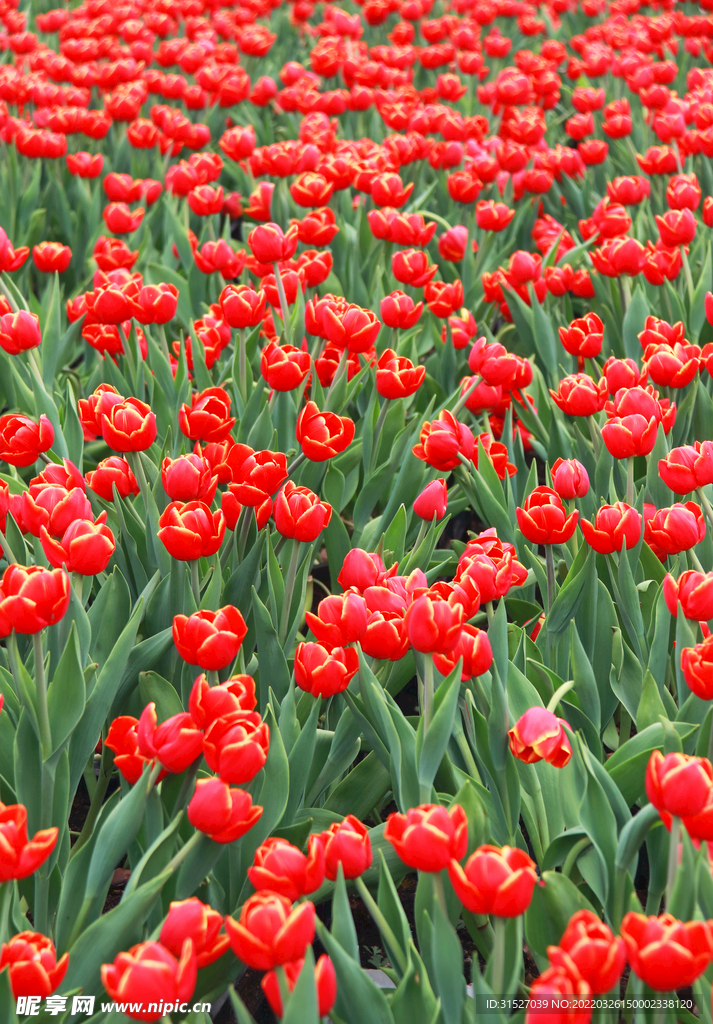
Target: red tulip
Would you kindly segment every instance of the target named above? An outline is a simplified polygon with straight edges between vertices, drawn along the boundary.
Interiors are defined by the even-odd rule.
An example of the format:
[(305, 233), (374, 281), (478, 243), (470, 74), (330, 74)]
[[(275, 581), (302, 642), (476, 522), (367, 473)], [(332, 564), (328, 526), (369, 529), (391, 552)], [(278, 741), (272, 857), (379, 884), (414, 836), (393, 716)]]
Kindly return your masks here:
[(28, 930), (16, 934), (0, 948), (0, 970), (7, 967), (13, 996), (16, 1000), (23, 996), (40, 996), (45, 998), (57, 989), (64, 979), (69, 963), (69, 953), (65, 952), (61, 958), (57, 960), (55, 946), (51, 939), (39, 933)]
[(681, 668), (688, 686), (690, 690), (703, 700), (713, 700), (713, 634), (691, 648), (682, 648), (681, 653)]
[(180, 774), (200, 756), (203, 750), (203, 734), (196, 726), (190, 714), (183, 712), (171, 716), (158, 726), (155, 705), (152, 701), (144, 709), (138, 722), (137, 735), (139, 752), (145, 759), (158, 760), (165, 769), (174, 774)]
[(427, 804), (408, 810), (406, 814), (392, 813), (387, 818), (384, 836), (392, 845), (400, 858), (408, 867), (425, 872), (439, 872), (447, 868), (452, 860), (459, 861), (465, 855), (468, 837), (468, 822), (463, 808), (455, 803), (449, 810), (439, 805)]
[(713, 952), (713, 941), (709, 925), (703, 921), (680, 922), (668, 913), (650, 917), (630, 911), (624, 917), (620, 930), (626, 946), (627, 956), (634, 974), (656, 991), (666, 992), (690, 985), (698, 978), (710, 963)]
[(309, 400), (300, 413), (297, 422), (296, 437), (306, 457), (315, 462), (322, 462), (345, 450), (353, 441), (355, 427), (352, 420), (328, 411), (320, 412), (315, 402)]
[(551, 471), (553, 487), (561, 499), (569, 500), (586, 495), (589, 489), (589, 478), (585, 468), (577, 459), (566, 459), (558, 458), (553, 465)]
[(298, 687), (316, 697), (330, 697), (345, 690), (358, 670), (359, 662), (357, 651), (353, 648), (331, 647), (323, 643), (302, 642), (297, 645), (295, 653), (295, 682)]
[(248, 878), (256, 891), (267, 890), (281, 894), (293, 902), (319, 888), (324, 880), (325, 861), (323, 845), (317, 835), (311, 834), (308, 840), (308, 855), (304, 853), (285, 839), (277, 837), (270, 837), (256, 850), (252, 866), (247, 869)]
[(575, 531), (579, 515), (576, 510), (568, 515), (558, 494), (551, 488), (544, 486), (537, 486), (526, 499), (523, 507), (518, 507), (516, 511), (518, 526), (527, 540), (537, 544), (558, 544), (565, 543)]
[(218, 778), (200, 778), (196, 783), (194, 793), (187, 807), (187, 817), (193, 827), (207, 835), (215, 842), (222, 844), (232, 843), (252, 828), (262, 816), (263, 808), (252, 803), (252, 797), (244, 790), (229, 787), (227, 783)]
[(168, 505), (160, 517), (158, 536), (171, 556), (179, 560), (188, 561), (210, 556), (220, 549), (225, 533), (225, 519), (221, 510), (212, 512), (208, 505), (201, 501), (192, 501), (185, 504), (179, 501), (175, 501)]
[(226, 917), (225, 925), (234, 954), (247, 965), (257, 970), (268, 970), (303, 957), (307, 946), (313, 941), (315, 929), (315, 909), (313, 904), (307, 901), (293, 908), (289, 899), (274, 892), (264, 891), (251, 896), (242, 906), (239, 920), (235, 921), (231, 916)]
[(76, 572), (82, 575), (95, 575), (105, 570), (115, 550), (115, 539), (112, 531), (106, 524), (106, 512), (102, 512), (94, 523), (88, 520), (80, 519), (69, 524), (60, 541), (54, 540), (46, 528), (42, 525), (40, 532), (41, 543), (48, 560), (53, 567), (58, 569), (65, 565), (68, 572)]
[(682, 608), (684, 616), (688, 619), (698, 621), (707, 621), (713, 618), (713, 572), (705, 573), (691, 570), (683, 572), (676, 581), (669, 573), (665, 578), (663, 584), (663, 591), (664, 599), (672, 616), (677, 617), (679, 603)]
[(414, 501), (413, 506), (414, 513), (423, 520), (430, 522), (434, 519), (439, 520), (446, 514), (448, 498), (447, 493), (447, 484), (445, 479), (437, 479), (426, 486)]
[(528, 709), (508, 732), (511, 753), (518, 759), (526, 763), (534, 763), (543, 759), (555, 767), (564, 767), (569, 761), (572, 755), (571, 745), (563, 727), (566, 723), (552, 712), (537, 705)]
[(353, 815), (349, 814), (340, 822), (332, 824), (328, 830), (321, 833), (320, 837), (325, 853), (325, 875), (331, 881), (337, 880), (338, 866), (341, 863), (345, 879), (352, 879), (360, 876), (371, 866), (373, 857), (368, 828)]
[[(190, 999), (195, 989), (197, 973), (197, 960), (192, 938), (185, 939), (179, 959), (159, 942), (147, 941), (134, 946), (127, 952), (120, 952), (112, 964), (103, 964), (101, 968), (101, 981), (111, 999), (120, 1002), (138, 1001), (143, 1005), (171, 1003), (183, 1003)], [(145, 1021), (159, 1021), (163, 1015), (163, 1010), (151, 1011), (147, 1010), (142, 1013)]]
[(585, 539), (591, 548), (602, 554), (610, 554), (615, 551), (621, 551), (625, 541), (627, 551), (632, 549), (639, 541), (641, 534), (641, 515), (633, 508), (620, 500), (613, 505), (604, 505), (596, 512), (594, 525), (586, 520), (580, 520), (580, 526)]
[(206, 731), (204, 741), (204, 752), (207, 765), (227, 783), (240, 785), (249, 782), (263, 768), (266, 761), (270, 742), (270, 732), (268, 724), (263, 722), (257, 712), (235, 711), (214, 720)]
[(200, 665), (201, 669), (218, 671), (230, 664), (236, 656), (247, 632), (247, 627), (239, 610), (233, 606), (228, 605), (216, 611), (202, 610), (189, 616), (176, 615), (173, 620), (173, 639), (180, 656), (190, 664)]
[(626, 962), (626, 950), (624, 942), (620, 937), (615, 937), (609, 927), (591, 911), (586, 909), (578, 911), (571, 917), (558, 946), (547, 948), (548, 956), (553, 966), (571, 970), (572, 964), (596, 996), (610, 991), (620, 978)]
[(676, 817), (690, 817), (698, 814), (703, 808), (709, 797), (713, 783), (713, 767), (707, 759), (676, 753), (664, 755), (658, 750), (653, 750), (648, 763), (645, 782), (647, 794), (651, 802), (662, 814), (666, 813)]
[[(315, 985), (317, 994), (317, 1005), (320, 1018), (329, 1014), (335, 1002), (337, 993), (337, 984), (336, 975), (331, 960), (325, 953), (318, 958), (314, 968)], [(283, 1014), (282, 997), (278, 979), (275, 971), (268, 971), (261, 980), (261, 986), (271, 1008), (277, 1017), (281, 1018)], [(289, 991), (293, 991), (303, 968), (304, 960), (300, 959), (283, 965)]]
[(534, 863), (525, 851), (507, 846), (499, 848), (488, 844), (478, 848), (469, 858), (464, 868), (455, 860), (450, 861), (449, 876), (457, 897), (471, 913), (489, 914), (504, 918), (521, 916), (530, 904), (537, 877)]
[(184, 942), (188, 937), (192, 940), (196, 953), (198, 970), (216, 961), (228, 948), (229, 940), (226, 934), (221, 934), (223, 916), (208, 905), (203, 903), (195, 896), (179, 901), (172, 901), (160, 932), (159, 942), (177, 957), (180, 957)]

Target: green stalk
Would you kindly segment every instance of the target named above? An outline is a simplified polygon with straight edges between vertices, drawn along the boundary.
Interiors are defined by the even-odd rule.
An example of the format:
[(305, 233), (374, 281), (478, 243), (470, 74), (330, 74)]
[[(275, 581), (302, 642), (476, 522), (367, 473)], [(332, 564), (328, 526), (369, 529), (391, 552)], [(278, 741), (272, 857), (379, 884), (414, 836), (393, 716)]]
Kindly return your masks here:
[(370, 464), (371, 469), (376, 459), (378, 445), (390, 404), (390, 399), (385, 399), (384, 403), (380, 410), (378, 418), (375, 427), (372, 445)]
[(688, 291), (689, 302), (692, 306), (694, 294), (694, 285), (690, 266), (687, 254), (683, 244), (680, 248), (681, 252), (683, 269)]
[(247, 360), (245, 330), (241, 328), (238, 332), (238, 364), (239, 368), (238, 385), (238, 390), (243, 402), (244, 408), (247, 403)]
[(388, 922), (369, 891), (362, 877), (357, 877), (355, 881), (356, 887), (366, 907), (397, 961), (397, 965), (402, 974), (407, 970), (407, 964), (403, 952)]
[(47, 700), (47, 684), (45, 672), (43, 644), (41, 632), (33, 634), (34, 669), (37, 698), (38, 719), (40, 730), (40, 737), (44, 760), (51, 754), (52, 740)]
[(191, 586), (195, 603), (197, 608), (200, 609), (201, 594), (200, 593), (200, 584), (199, 561), (198, 559), (193, 559), (189, 562), (190, 566)]
[(289, 344), (291, 339), (291, 325), (289, 317), (289, 309), (280, 270), (279, 263), (275, 262), (273, 266), (280, 303), (283, 322), (283, 332), (285, 337), (285, 341)]
[(554, 558), (553, 546), (550, 544), (545, 544), (545, 554), (547, 581), (547, 613), (549, 614), (555, 598), (556, 588)]
[(666, 899), (667, 910), (670, 903), (678, 869), (678, 852), (681, 830), (681, 818), (672, 815), (671, 828), (669, 842), (669, 852), (667, 878)]
[(629, 456), (627, 463), (626, 502), (633, 507), (634, 499), (634, 458)]
[(290, 613), (296, 577), (298, 568), (301, 549), (302, 546), (300, 542), (295, 541), (292, 550), (285, 580), (284, 598), (280, 621), (279, 636), (280, 644), (284, 644), (286, 640), (290, 622)]
[(86, 843), (90, 839), (104, 799), (112, 773), (113, 765), (109, 748), (104, 743), (102, 750), (99, 774), (91, 798), (90, 807), (79, 836), (73, 846), (70, 853), (70, 861)]
[(493, 961), (492, 988), (493, 994), (497, 997), (504, 995), (503, 991), (505, 972), (505, 937), (506, 919), (495, 916), (493, 918), (494, 940)]

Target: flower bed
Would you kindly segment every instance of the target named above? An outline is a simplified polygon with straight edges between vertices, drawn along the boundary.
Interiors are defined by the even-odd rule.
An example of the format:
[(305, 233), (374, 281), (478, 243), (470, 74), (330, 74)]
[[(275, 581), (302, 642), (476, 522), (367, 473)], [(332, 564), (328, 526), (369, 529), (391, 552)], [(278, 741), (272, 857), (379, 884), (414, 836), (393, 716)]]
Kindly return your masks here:
[(578, 0), (368, 0), (354, 7), (245, 0), (244, 6), (181, 0), (21, 10), (8, 0), (0, 12), (0, 503), (0, 1001), (2, 1020), (248, 1022), (275, 1014), (289, 1024), (464, 1024), (471, 1021), (711, 1020), (713, 781), (713, 327), (713, 83), (710, 5)]

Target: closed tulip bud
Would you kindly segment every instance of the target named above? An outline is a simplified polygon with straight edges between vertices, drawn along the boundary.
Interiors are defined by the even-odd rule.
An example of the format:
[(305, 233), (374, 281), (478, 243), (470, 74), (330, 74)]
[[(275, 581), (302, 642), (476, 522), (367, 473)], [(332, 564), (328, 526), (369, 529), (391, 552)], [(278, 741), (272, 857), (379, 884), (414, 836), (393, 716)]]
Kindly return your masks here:
[(658, 472), (665, 485), (678, 494), (685, 494), (713, 482), (713, 441), (696, 441), (691, 445), (686, 445), (672, 449), (665, 458), (658, 462)]
[(41, 333), (38, 315), (23, 310), (13, 313), (6, 313), (0, 317), (0, 347), (6, 352), (12, 355), (38, 347), (41, 342)]
[(48, 418), (43, 413), (37, 422), (26, 416), (15, 414), (8, 414), (0, 417), (0, 459), (15, 467), (24, 467), (36, 462), (40, 454), (50, 448), (54, 440), (54, 430)]
[(137, 731), (139, 753), (146, 759), (158, 760), (167, 771), (176, 774), (180, 774), (201, 755), (203, 748), (203, 734), (197, 727), (190, 714), (183, 712), (171, 716), (158, 726), (155, 705), (152, 701), (144, 709), (139, 720)]
[(408, 330), (417, 323), (423, 310), (423, 302), (414, 303), (413, 299), (402, 292), (397, 290), (385, 296), (381, 301), (380, 309), (382, 322), (388, 327), (395, 329)]
[(58, 961), (55, 947), (51, 939), (40, 933), (27, 930), (19, 933), (3, 944), (0, 950), (0, 971), (7, 967), (13, 996), (16, 1000), (23, 996), (40, 996), (44, 999), (57, 989), (64, 979), (69, 963), (69, 953), (65, 953)]
[(120, 452), (144, 451), (152, 445), (157, 436), (156, 418), (148, 405), (136, 398), (131, 397), (113, 405), (101, 415), (101, 429), (104, 440), (113, 450)]
[(315, 402), (309, 400), (298, 416), (296, 431), (296, 438), (307, 458), (312, 461), (321, 462), (328, 460), (346, 449), (352, 442), (355, 429), (354, 422), (350, 419), (329, 411), (320, 412)]
[(54, 540), (44, 525), (39, 532), (43, 549), (48, 560), (55, 569), (59, 569), (63, 566), (70, 572), (75, 572), (87, 576), (95, 575), (105, 570), (114, 552), (116, 546), (113, 532), (106, 524), (106, 512), (102, 512), (94, 523), (89, 520), (76, 520), (70, 524), (64, 532), (60, 541)]
[(278, 494), (274, 502), (273, 514), (277, 530), (284, 537), (310, 543), (315, 540), (330, 521), (332, 513), (332, 506), (322, 500), (308, 488), (295, 485), (292, 481), (288, 481)]
[(220, 297), (220, 303), (224, 318), (231, 327), (241, 329), (255, 326), (262, 322), (265, 312), (266, 297), (264, 291), (255, 289), (249, 285), (228, 285), (222, 291)]
[(665, 755), (654, 749), (649, 760), (646, 772), (645, 782), (646, 792), (649, 799), (659, 812), (678, 817), (690, 817), (701, 812), (709, 797), (713, 783), (713, 768), (707, 759), (685, 755), (677, 752)]
[(677, 503), (670, 507), (653, 511), (651, 516), (645, 520), (645, 542), (664, 557), (688, 550), (702, 541), (706, 533), (706, 524), (701, 508), (693, 501), (683, 504)]
[(218, 478), (212, 471), (211, 465), (203, 455), (198, 453), (190, 453), (174, 459), (168, 457), (164, 458), (161, 468), (162, 483), (165, 491), (172, 502), (187, 502), (200, 501), (209, 506), (212, 502), (217, 488)]
[[(160, 942), (148, 941), (134, 946), (127, 952), (120, 952), (112, 964), (102, 964), (101, 969), (101, 981), (109, 996), (116, 1001), (138, 1001), (142, 1004), (148, 993), (160, 993), (164, 1004), (188, 1002), (194, 993), (197, 975), (197, 960), (192, 938), (185, 938), (179, 959)], [(155, 1012), (145, 1011), (142, 1019), (149, 1021), (159, 1021), (163, 1015), (163, 1009)]]
[(713, 941), (708, 923), (703, 921), (681, 922), (668, 913), (650, 917), (631, 911), (625, 915), (619, 930), (625, 943), (627, 956), (633, 973), (656, 991), (667, 992), (691, 985), (707, 968), (713, 954)]
[(426, 804), (408, 810), (406, 814), (392, 813), (387, 818), (384, 836), (391, 844), (401, 860), (409, 867), (424, 872), (439, 872), (447, 868), (452, 860), (459, 861), (465, 855), (468, 838), (468, 822), (464, 809), (456, 803), (448, 809), (439, 805)]
[(229, 941), (227, 934), (221, 934), (223, 915), (214, 910), (196, 897), (191, 897), (180, 901), (172, 901), (160, 932), (159, 940), (175, 957), (180, 957), (184, 942), (188, 938), (192, 939), (196, 953), (198, 970), (216, 961), (228, 949)]
[(345, 690), (358, 670), (359, 662), (357, 651), (353, 648), (333, 647), (324, 643), (302, 642), (297, 645), (295, 653), (295, 682), (298, 687), (316, 697), (330, 697)]
[(243, 790), (231, 787), (220, 778), (200, 778), (197, 782), (186, 812), (189, 822), (199, 831), (207, 835), (215, 842), (222, 844), (232, 843), (251, 829), (262, 816), (263, 808), (253, 804), (251, 795)]
[(631, 550), (640, 540), (642, 518), (638, 511), (627, 504), (620, 501), (612, 505), (604, 505), (596, 512), (594, 525), (586, 520), (580, 520), (580, 526), (585, 539), (591, 548), (601, 554), (610, 554), (615, 551), (621, 551), (625, 541), (627, 550)]
[(235, 423), (235, 417), (230, 417), (231, 403), (230, 397), (224, 389), (219, 387), (211, 387), (202, 392), (193, 394), (190, 407), (184, 403), (179, 410), (179, 426), (183, 434), (192, 440), (198, 440), (208, 442), (220, 442), (227, 439)]
[(199, 665), (205, 671), (219, 671), (234, 661), (247, 632), (247, 627), (239, 610), (233, 606), (227, 605), (217, 611), (201, 610), (189, 616), (175, 615), (173, 621), (173, 639), (179, 654), (189, 664)]
[(280, 226), (274, 223), (269, 222), (258, 226), (251, 231), (248, 237), (248, 243), (253, 254), (258, 261), (265, 264), (279, 263), (292, 258), (297, 248), (298, 232), (296, 227), (291, 227), (285, 235)]
[(373, 858), (369, 832), (366, 826), (354, 815), (349, 814), (340, 822), (332, 824), (328, 830), (321, 833), (320, 837), (325, 853), (325, 875), (331, 881), (336, 881), (340, 862), (346, 880), (359, 877), (371, 866)]
[(552, 712), (539, 706), (535, 706), (528, 709), (508, 732), (511, 754), (523, 763), (534, 763), (543, 760), (557, 768), (566, 767), (572, 755), (571, 745), (563, 727), (566, 723)]
[(414, 649), (423, 653), (447, 654), (454, 648), (458, 640), (463, 624), (468, 617), (462, 604), (448, 601), (431, 591), (418, 597), (408, 608), (405, 617), (405, 624), (409, 640)]
[(534, 863), (525, 851), (507, 846), (499, 848), (488, 844), (478, 848), (469, 858), (464, 868), (454, 859), (449, 866), (449, 876), (454, 889), (461, 902), (471, 913), (490, 914), (504, 918), (517, 917), (524, 913), (530, 904), (537, 877)]
[(269, 726), (261, 720), (260, 715), (256, 712), (235, 711), (214, 720), (205, 732), (204, 753), (207, 764), (226, 782), (237, 785), (249, 782), (264, 766), (269, 748), (270, 740)]
[(623, 939), (614, 935), (608, 925), (590, 910), (585, 909), (576, 912), (570, 919), (557, 947), (548, 947), (547, 954), (553, 966), (564, 966), (568, 969), (572, 964), (596, 996), (610, 991), (619, 980), (626, 963), (626, 949)]
[(281, 894), (293, 902), (314, 891), (322, 885), (325, 867), (324, 848), (318, 836), (312, 833), (308, 840), (308, 851), (307, 855), (283, 838), (270, 837), (256, 850), (252, 866), (247, 869), (248, 878), (256, 891), (267, 890)]
[(713, 572), (703, 573), (693, 570), (683, 572), (676, 581), (671, 574), (667, 574), (663, 583), (663, 593), (666, 604), (672, 616), (676, 617), (678, 613), (678, 605), (681, 605), (685, 618), (694, 621), (707, 621), (713, 618)]
[(430, 522), (434, 519), (439, 520), (446, 514), (448, 497), (447, 492), (447, 484), (445, 479), (437, 479), (426, 486), (414, 501), (413, 506), (414, 513), (423, 520)]
[[(328, 1015), (336, 1001), (337, 989), (337, 983), (336, 974), (331, 960), (325, 953), (318, 958), (314, 968), (314, 974), (318, 1014), (320, 1018)], [(279, 982), (275, 971), (268, 971), (261, 980), (261, 986), (272, 1011), (277, 1017), (281, 1018), (283, 1014), (283, 1006)], [(304, 965), (304, 960), (300, 959), (284, 965), (284, 971), (289, 991), (293, 992)]]
[(576, 510), (568, 515), (558, 494), (551, 488), (539, 485), (527, 498), (523, 507), (518, 507), (516, 511), (519, 528), (527, 540), (537, 544), (557, 544), (565, 543), (575, 531), (579, 515)]
[(702, 220), (706, 227), (713, 227), (713, 196), (706, 196), (703, 202), (702, 213)]
[(551, 471), (553, 487), (561, 499), (569, 500), (586, 495), (589, 489), (589, 478), (585, 468), (577, 459), (566, 459), (558, 458), (554, 464)]
[(416, 392), (425, 379), (426, 371), (425, 366), (414, 366), (410, 359), (399, 357), (393, 349), (385, 349), (378, 360), (376, 375), (376, 384), (378, 393), (383, 397), (390, 400), (408, 397)]
[(445, 232), (438, 238), (438, 251), (442, 259), (451, 262), (460, 262), (465, 257), (468, 239), (468, 229), (462, 225), (456, 225)]
[(307, 900), (293, 908), (290, 900), (277, 893), (265, 891), (257, 893), (246, 900), (241, 909), (239, 921), (229, 916), (224, 921), (233, 951), (238, 958), (253, 969), (266, 971), (303, 957), (307, 947), (313, 941), (315, 929), (315, 906)]

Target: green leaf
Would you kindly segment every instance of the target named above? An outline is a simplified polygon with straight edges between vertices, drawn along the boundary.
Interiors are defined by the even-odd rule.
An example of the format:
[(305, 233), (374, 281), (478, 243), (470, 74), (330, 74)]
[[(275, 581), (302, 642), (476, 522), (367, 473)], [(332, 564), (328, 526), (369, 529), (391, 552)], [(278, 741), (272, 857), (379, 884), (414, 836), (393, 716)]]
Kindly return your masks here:
[(106, 885), (117, 865), (125, 854), (141, 826), (148, 796), (150, 771), (146, 768), (143, 774), (127, 795), (123, 797), (102, 824), (88, 869), (85, 894), (85, 898), (92, 899), (96, 898)]
[(525, 914), (525, 933), (528, 946), (536, 953), (543, 957), (547, 956), (547, 946), (558, 944), (573, 914), (582, 909), (586, 909), (596, 913), (595, 909), (586, 897), (574, 884), (568, 876), (555, 871), (546, 871), (541, 874), (544, 885), (536, 885), (530, 905)]
[(426, 730), (424, 717), (420, 716), (416, 738), (416, 757), (419, 783), (424, 791), (430, 790), (450, 739), (454, 723), (460, 689), (461, 660), (437, 689), (434, 696), (431, 722)]
[(85, 707), (85, 684), (78, 639), (76, 624), (73, 622), (66, 646), (48, 689), (47, 699), (52, 738), (52, 750), (45, 752), (45, 759), (57, 751), (70, 736), (83, 715)]
[(269, 612), (260, 599), (254, 586), (252, 590), (252, 604), (257, 640), (259, 668), (258, 672), (260, 707), (263, 711), (268, 701), (270, 687), (274, 690), (280, 700), (286, 695), (290, 682), (290, 671)]
[(160, 724), (172, 716), (183, 712), (184, 708), (180, 698), (174, 686), (167, 680), (153, 671), (139, 673), (139, 691), (143, 707), (152, 702), (156, 705), (157, 720)]
[(332, 898), (332, 916), (331, 933), (347, 954), (358, 964), (360, 963), (359, 952), (359, 943), (347, 892), (342, 863), (339, 861), (337, 877)]
[(314, 956), (312, 947), (308, 946), (305, 953), (304, 962), (295, 986), (282, 1017), (282, 1024), (316, 1024), (319, 1019), (314, 969)]
[(639, 332), (643, 330), (646, 318), (651, 312), (646, 296), (641, 286), (637, 285), (628, 306), (622, 327), (625, 352), (627, 357), (637, 360), (641, 354), (641, 348), (638, 338)]
[(433, 972), (431, 978), (436, 995), (440, 998), (444, 1024), (461, 1024), (461, 1017), (465, 1000), (465, 980), (463, 976), (461, 943), (439, 900), (435, 900), (433, 906), (433, 936), (430, 960)]
[(546, 625), (549, 633), (555, 635), (563, 633), (568, 626), (570, 621), (575, 615), (583, 595), (588, 573), (594, 570), (594, 552), (588, 545), (583, 545), (574, 560), (568, 574), (555, 599), (546, 620)]
[(647, 670), (644, 674), (641, 695), (636, 717), (636, 728), (641, 731), (651, 725), (658, 723), (660, 717), (668, 718), (657, 684), (651, 672)]
[(394, 1024), (394, 1019), (385, 995), (336, 940), (318, 919), (317, 924), (317, 935), (333, 962), (337, 978), (337, 1003), (335, 1009), (339, 1016), (351, 1024), (363, 1024), (368, 1021), (372, 1024)]

